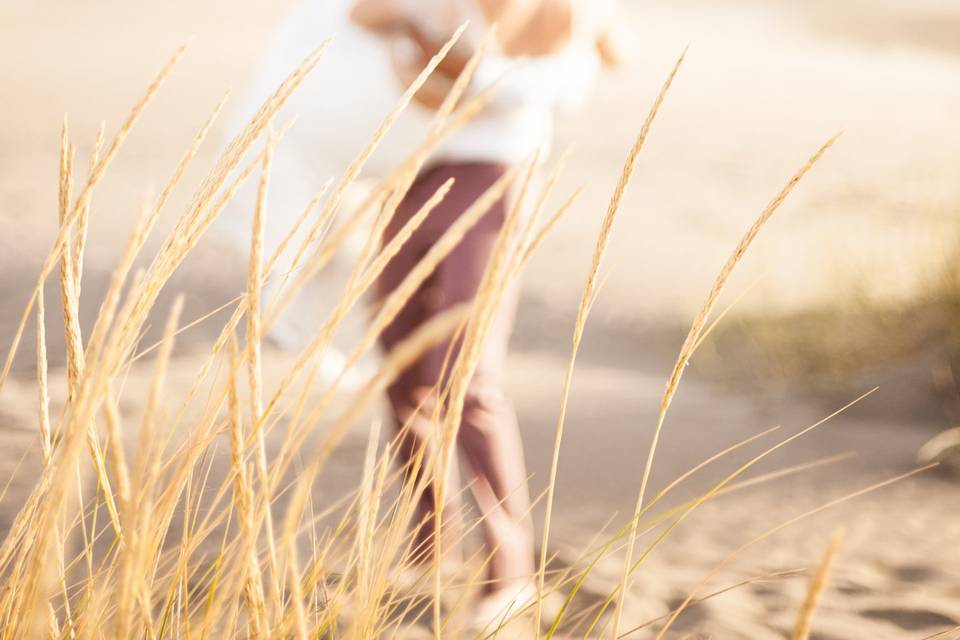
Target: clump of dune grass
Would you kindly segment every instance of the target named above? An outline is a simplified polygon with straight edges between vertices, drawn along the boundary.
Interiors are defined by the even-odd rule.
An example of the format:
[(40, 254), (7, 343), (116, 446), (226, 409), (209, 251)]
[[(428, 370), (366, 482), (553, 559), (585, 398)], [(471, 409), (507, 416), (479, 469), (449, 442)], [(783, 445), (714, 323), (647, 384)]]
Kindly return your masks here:
[[(378, 238), (433, 149), (488, 104), (496, 88), (471, 97), (464, 93), (484, 47), (479, 48), (441, 107), (425, 140), (351, 212), (343, 208), (345, 194), (399, 115), (459, 37), (462, 29), (432, 59), (337, 182), (322, 186), (272, 255), (264, 251), (264, 229), (270, 219), (270, 173), (288, 127), (274, 127), (276, 115), (321, 60), (326, 42), (293, 71), (222, 153), (154, 255), (143, 256), (150, 235), (225, 104), (216, 104), (157, 198), (146, 196), (136, 225), (114, 270), (91, 331), (84, 337), (78, 320), (87, 229), (95, 220), (92, 196), (129, 134), (186, 51), (178, 49), (110, 140), (100, 133), (85, 181), (77, 180), (74, 145), (66, 123), (62, 132), (58, 194), (60, 225), (0, 373), (2, 389), (32, 313), (36, 322), (39, 477), (0, 547), (0, 635), (4, 638), (168, 637), (375, 638), (397, 631), (410, 621), (430, 622), (435, 637), (458, 637), (458, 618), (481, 581), (485, 557), (470, 557), (456, 577), (443, 573), (444, 521), (438, 512), (432, 568), (420, 568), (409, 527), (417, 502), (432, 481), (441, 500), (459, 489), (448, 481), (466, 389), (505, 292), (580, 192), (576, 189), (542, 222), (552, 192), (561, 182), (562, 159), (538, 193), (535, 188), (536, 156), (506, 173), (448, 229), (390, 296), (381, 301), (338, 378), (324, 388), (317, 386), (318, 369), (331, 340), (398, 250), (447, 195), (452, 184), (443, 184), (392, 240), (381, 247)], [(771, 446), (690, 502), (655, 515), (651, 510), (672, 488), (708, 464), (774, 430), (723, 450), (645, 501), (657, 439), (686, 364), (711, 328), (709, 318), (733, 269), (779, 204), (834, 141), (826, 143), (762, 212), (721, 272), (681, 351), (663, 399), (660, 417), (640, 485), (636, 513), (621, 526), (589, 543), (569, 570), (547, 573), (550, 522), (567, 401), (571, 393), (576, 356), (597, 291), (598, 274), (620, 205), (655, 116), (681, 64), (677, 61), (636, 138), (601, 225), (575, 325), (547, 493), (537, 602), (510, 618), (533, 618), (535, 634), (553, 638), (561, 629), (594, 637), (608, 623), (611, 637), (618, 637), (623, 600), (637, 567), (677, 525), (705, 501), (775, 476), (742, 478), (758, 461), (822, 424), (818, 423)], [(167, 311), (162, 340), (142, 349), (142, 335), (169, 280), (247, 180), (259, 176), (245, 289), (225, 307), (232, 309), (185, 396), (170, 402), (167, 383), (178, 335), (209, 316), (184, 322), (180, 300)], [(356, 491), (324, 504), (315, 495), (318, 480), (348, 434), (388, 385), (427, 349), (458, 335), (461, 348), (449, 357), (449, 382), (436, 390), (435, 439), (404, 468), (397, 468), (397, 439), (380, 442), (380, 422), (373, 421)], [(495, 203), (510, 191), (517, 192), (476, 298), (423, 324), (385, 358), (376, 373), (355, 392), (341, 390), (347, 372), (375, 348), (377, 337), (430, 275)], [(280, 314), (366, 221), (373, 229), (331, 312), (308, 345), (269, 380), (260, 343)], [(51, 413), (43, 292), (58, 265), (67, 354), (65, 405), (57, 417)], [(601, 558), (626, 549), (622, 583), (598, 607), (574, 614), (569, 605)], [(139, 360), (149, 357), (154, 371), (136, 426), (120, 410), (125, 378)], [(698, 596), (711, 577), (737, 554), (795, 521), (877, 487), (867, 487), (778, 526), (744, 546), (712, 570), (660, 627), (659, 638), (690, 603), (724, 592)], [(478, 636), (519, 637), (504, 619)], [(561, 610), (545, 616), (542, 600), (555, 592), (565, 597)], [(223, 479), (214, 480), (213, 465), (225, 440), (227, 466)], [(637, 560), (632, 556), (638, 539), (663, 527)], [(308, 230), (285, 265), (280, 262), (301, 229)], [(81, 479), (91, 470), (96, 489), (84, 492)], [(277, 283), (276, 295), (264, 298), (265, 282)], [(475, 520), (457, 535), (464, 538), (480, 523)], [(800, 465), (779, 473), (797, 473), (812, 466)], [(134, 272), (135, 263), (146, 256), (147, 267)], [(269, 452), (268, 437), (280, 445)]]

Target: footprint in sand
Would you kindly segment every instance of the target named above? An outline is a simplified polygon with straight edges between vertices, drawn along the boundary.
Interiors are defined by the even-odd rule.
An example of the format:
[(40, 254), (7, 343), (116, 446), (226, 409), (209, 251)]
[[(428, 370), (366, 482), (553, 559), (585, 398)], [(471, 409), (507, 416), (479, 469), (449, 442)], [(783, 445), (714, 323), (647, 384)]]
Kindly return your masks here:
[(860, 611), (860, 615), (866, 618), (890, 622), (905, 631), (921, 631), (927, 629), (948, 627), (957, 625), (958, 621), (954, 618), (934, 611), (918, 609), (875, 608)]
[[(676, 632), (691, 631), (698, 629), (709, 628), (709, 624), (712, 619), (709, 607), (706, 603), (693, 603), (685, 609), (683, 615), (677, 618), (672, 627)], [(668, 603), (669, 611), (674, 611), (684, 604), (685, 596), (677, 596)]]
[(906, 564), (892, 568), (891, 573), (896, 580), (907, 583), (930, 583), (936, 580), (941, 573), (933, 567), (919, 564)]

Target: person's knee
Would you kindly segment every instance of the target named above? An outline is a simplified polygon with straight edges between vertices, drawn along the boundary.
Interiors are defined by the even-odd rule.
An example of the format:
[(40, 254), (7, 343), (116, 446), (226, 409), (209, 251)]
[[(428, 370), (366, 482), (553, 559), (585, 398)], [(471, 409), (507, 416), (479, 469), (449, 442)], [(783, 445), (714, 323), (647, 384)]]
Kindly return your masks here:
[(425, 431), (424, 424), (431, 424), (437, 414), (437, 398), (433, 388), (420, 385), (393, 385), (388, 390), (388, 396), (391, 403), (398, 428), (405, 432), (409, 432), (418, 437), (427, 435), (419, 432)]
[(477, 436), (488, 436), (492, 433), (514, 426), (513, 408), (497, 381), (478, 376), (469, 389), (464, 399), (463, 412), (462, 431), (466, 437)]

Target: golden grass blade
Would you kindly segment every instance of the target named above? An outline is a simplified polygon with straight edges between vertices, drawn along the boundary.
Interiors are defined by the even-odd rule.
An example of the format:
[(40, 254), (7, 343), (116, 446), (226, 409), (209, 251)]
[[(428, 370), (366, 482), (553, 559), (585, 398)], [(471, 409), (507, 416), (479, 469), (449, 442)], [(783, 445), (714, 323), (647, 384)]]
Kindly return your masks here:
[(837, 555), (844, 536), (842, 528), (835, 532), (819, 564), (816, 572), (810, 582), (807, 592), (791, 637), (794, 640), (809, 640), (812, 626), (813, 615), (824, 592), (832, 565)]
[[(675, 395), (683, 374), (699, 342), (706, 323), (730, 276), (760, 231), (796, 186), (838, 139), (839, 133), (826, 141), (806, 162), (766, 207), (745, 234), (719, 273), (685, 340), (663, 395), (657, 423), (647, 455), (636, 506), (635, 513), (642, 509), (654, 459), (667, 412)], [(619, 621), (622, 611), (622, 603), (629, 586), (628, 578), (636, 536), (634, 530), (628, 543), (621, 586), (613, 628), (615, 638), (619, 631)]]
[[(36, 311), (37, 317), (37, 365), (39, 424), (42, 463), (45, 469), (51, 464), (52, 453), (51, 428), (49, 409), (48, 376), (48, 367), (46, 347), (44, 298), (42, 291), (38, 298)], [(64, 596), (65, 613), (68, 623), (72, 624), (72, 619), (63, 562), (64, 548), (58, 532), (54, 542), (54, 553), (58, 561), (58, 571), (60, 587)], [(59, 632), (59, 624), (56, 613), (49, 601), (51, 631)]]
[(221, 99), (199, 129), (186, 153), (184, 154), (164, 188), (161, 192), (155, 205), (156, 215), (164, 208), (176, 187), (181, 183), (186, 172), (225, 107), (229, 97), (227, 92)]
[[(300, 266), (303, 256), (309, 248), (308, 239), (302, 243), (282, 282), (282, 288), (277, 290), (265, 314), (264, 321), (265, 332), (271, 330), (280, 315), (310, 281), (328, 265), (337, 252), (360, 225), (368, 213), (377, 209), (381, 206), (385, 197), (385, 193), (377, 193), (355, 212), (345, 223), (333, 230), (329, 237), (317, 247), (305, 265)], [(319, 235), (329, 229), (338, 210), (328, 202), (313, 227)], [(294, 274), (294, 269), (298, 269), (296, 276), (291, 282), (289, 276)]]
[(48, 604), (49, 612), (49, 626), (48, 631), (49, 637), (55, 638), (60, 637), (61, 633), (57, 616), (52, 604)]
[[(72, 250), (71, 270), (74, 292), (78, 300), (81, 294), (84, 257), (88, 232), (91, 203), (89, 197), (78, 216), (75, 224), (74, 243)], [(101, 122), (91, 155), (89, 172), (92, 174), (99, 160), (105, 139), (105, 122)], [(65, 255), (69, 248), (65, 247)]]
[(116, 395), (111, 385), (107, 392), (104, 404), (104, 412), (107, 429), (107, 440), (109, 448), (109, 458), (115, 479), (121, 508), (126, 513), (130, 508), (131, 488), (129, 470), (124, 446), (122, 422)]
[(37, 321), (37, 369), (38, 391), (39, 421), (39, 429), (42, 461), (45, 467), (49, 464), (52, 453), (51, 428), (49, 409), (48, 376), (48, 368), (46, 346), (44, 302), (42, 293), (38, 298), (36, 313)]
[(291, 607), (293, 611), (294, 623), (294, 628), (297, 640), (307, 640), (310, 636), (307, 627), (306, 612), (304, 606), (304, 596), (296, 547), (295, 543), (287, 548), (287, 568)]
[(347, 636), (356, 638), (375, 637), (371, 633), (375, 625), (375, 616), (369, 614), (376, 609), (372, 597), (375, 591), (373, 583), (373, 547), (380, 496), (377, 492), (377, 456), (380, 440), (382, 421), (376, 418), (372, 423), (368, 438), (360, 484), (358, 518), (358, 530), (355, 546), (357, 557), (355, 599), (360, 614), (352, 632), (348, 632)]
[[(251, 424), (255, 425), (261, 423), (263, 412), (263, 392), (261, 355), (262, 327), (261, 317), (263, 274), (263, 251), (266, 208), (275, 139), (271, 133), (265, 150), (254, 216), (246, 293), (247, 311), (247, 359), (251, 404)], [(269, 555), (269, 577), (268, 582), (272, 602), (277, 605), (280, 601), (278, 580), (280, 576), (278, 569), (276, 548), (271, 511), (268, 507), (262, 508)], [(262, 428), (256, 431), (255, 452), (255, 462), (258, 476), (263, 494), (261, 498), (269, 505), (268, 476), (265, 439)], [(269, 628), (264, 628), (263, 633), (269, 633)]]
[(241, 574), (251, 636), (255, 638), (263, 637), (267, 630), (266, 610), (262, 588), (262, 578), (256, 554), (257, 544), (257, 535), (254, 510), (256, 497), (246, 461), (246, 456), (237, 378), (241, 367), (236, 337), (230, 339), (229, 390), (230, 437), (231, 447), (231, 465), (234, 477), (234, 507), (238, 516), (241, 543)]
[[(436, 133), (441, 129), (468, 88), (477, 68), (490, 46), (495, 40), (496, 26), (494, 25), (474, 49), (465, 66), (453, 84), (449, 92), (436, 112), (432, 126), (432, 132)], [(468, 25), (463, 23), (452, 38), (454, 45)]]
[[(83, 348), (79, 322), (79, 302), (74, 271), (75, 266), (73, 256), (75, 230), (71, 227), (66, 230), (67, 234), (60, 262), (60, 282), (61, 302), (67, 358), (68, 384), (68, 399), (75, 393), (77, 384), (83, 369)], [(72, 168), (75, 156), (75, 150), (69, 143), (67, 122), (65, 117), (61, 137), (59, 224), (64, 225), (68, 217), (72, 188)]]

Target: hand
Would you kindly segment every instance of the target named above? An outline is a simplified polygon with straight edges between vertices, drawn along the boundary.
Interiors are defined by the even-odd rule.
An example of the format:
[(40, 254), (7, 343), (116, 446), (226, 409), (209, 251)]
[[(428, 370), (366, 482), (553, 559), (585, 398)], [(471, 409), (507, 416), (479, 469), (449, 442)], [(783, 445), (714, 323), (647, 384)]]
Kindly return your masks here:
[[(407, 35), (393, 39), (393, 45), (390, 50), (392, 64), (400, 82), (403, 86), (408, 86), (414, 82), (436, 50), (431, 47), (425, 48), (414, 38)], [(428, 77), (414, 96), (416, 102), (427, 109), (436, 110), (440, 107), (452, 88), (457, 76), (451, 75), (451, 71), (440, 65), (435, 72)]]
[[(433, 56), (437, 55), (445, 43), (428, 35), (412, 23), (408, 23), (402, 32), (398, 34), (391, 52), (394, 68), (402, 84), (407, 85), (412, 83)], [(466, 67), (472, 55), (472, 51), (466, 45), (456, 44), (439, 63), (434, 72), (428, 78), (413, 98), (421, 105), (433, 111), (439, 108)]]
[[(473, 53), (467, 45), (457, 42), (437, 66), (437, 72), (454, 81), (463, 72)], [(410, 24), (406, 34), (420, 51), (423, 66), (442, 49), (445, 43), (426, 34), (414, 24)]]
[(403, 32), (409, 28), (409, 20), (391, 0), (356, 0), (350, 13), (350, 19), (359, 26), (376, 33), (387, 34)]
[(599, 35), (596, 40), (596, 49), (604, 66), (615, 68), (621, 66), (626, 58), (632, 58), (632, 52), (628, 40), (621, 29), (613, 28)]

